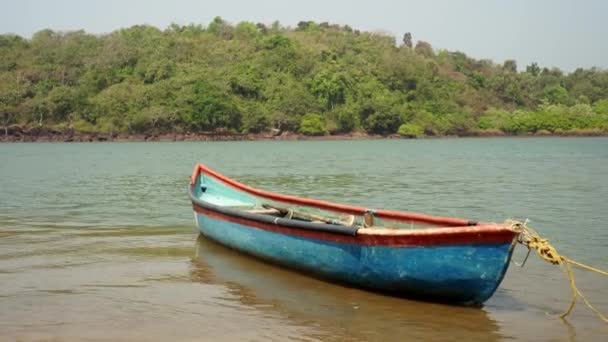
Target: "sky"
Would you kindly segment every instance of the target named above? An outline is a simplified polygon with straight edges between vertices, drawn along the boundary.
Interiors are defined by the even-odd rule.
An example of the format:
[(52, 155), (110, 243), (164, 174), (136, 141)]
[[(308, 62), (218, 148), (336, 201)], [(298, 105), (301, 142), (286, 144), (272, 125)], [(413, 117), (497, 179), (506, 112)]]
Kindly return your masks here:
[(399, 43), (404, 32), (411, 32), (414, 40), (428, 41), (436, 49), (458, 50), (478, 59), (491, 59), (499, 64), (508, 59), (515, 59), (520, 69), (535, 61), (541, 66), (558, 67), (566, 71), (573, 71), (579, 67), (589, 68), (595, 66), (608, 69), (608, 0), (428, 0), (424, 1), (394, 0), (374, 0), (370, 1), (350, 0), (170, 0), (0, 0), (0, 33), (14, 33), (28, 38), (37, 31), (48, 28), (60, 31), (83, 29), (90, 33), (108, 33), (117, 29), (140, 24), (149, 24), (163, 29), (172, 23), (183, 24), (207, 24), (217, 15), (232, 23), (243, 21), (270, 23), (278, 19), (283, 25), (294, 26), (301, 20), (325, 21), (367, 31), (380, 31), (394, 35)]

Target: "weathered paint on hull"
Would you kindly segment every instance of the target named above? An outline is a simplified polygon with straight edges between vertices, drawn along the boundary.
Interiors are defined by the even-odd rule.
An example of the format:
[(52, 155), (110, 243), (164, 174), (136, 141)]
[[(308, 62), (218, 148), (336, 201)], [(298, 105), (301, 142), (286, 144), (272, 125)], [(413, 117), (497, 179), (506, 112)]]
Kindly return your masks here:
[(480, 304), (490, 298), (500, 283), (507, 269), (514, 243), (474, 244), (427, 246), (399, 246), (365, 245), (313, 239), (300, 236), (288, 235), (250, 227), (237, 223), (209, 217), (200, 213), (196, 213), (198, 227), (200, 232), (207, 237), (234, 249), (286, 266), (327, 278), (367, 288), (401, 293), (408, 296), (421, 296), (468, 304)]

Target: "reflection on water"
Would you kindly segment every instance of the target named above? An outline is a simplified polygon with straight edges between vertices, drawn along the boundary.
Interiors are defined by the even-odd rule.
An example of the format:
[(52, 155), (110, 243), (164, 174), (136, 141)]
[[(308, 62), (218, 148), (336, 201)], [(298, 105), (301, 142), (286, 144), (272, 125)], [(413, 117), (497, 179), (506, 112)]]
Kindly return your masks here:
[[(603, 340), (608, 334), (608, 326), (579, 304), (567, 322), (551, 316), (568, 306), (570, 289), (560, 270), (531, 256), (524, 268), (511, 267), (497, 292), (482, 308), (468, 308), (403, 299), (332, 284), (256, 260), (197, 237), (185, 188), (194, 163), (201, 161), (228, 175), (264, 189), (373, 207), (401, 209), (500, 222), (506, 218), (528, 218), (564, 255), (601, 268), (608, 268), (608, 201), (608, 139), (548, 139), (491, 139), (292, 142), (73, 144), (0, 144), (0, 165), (0, 341), (7, 340), (262, 340), (382, 341), (399, 340)], [(599, 309), (608, 312), (608, 279), (577, 271), (577, 284)], [(524, 250), (516, 249), (515, 260), (522, 260)]]
[(437, 339), (495, 340), (500, 337), (497, 325), (484, 310), (455, 306), (420, 302), (373, 293), (329, 283), (312, 278), (259, 261), (228, 249), (200, 236), (198, 240), (190, 274), (193, 281), (209, 284), (219, 284), (228, 288), (232, 298), (240, 303), (254, 308), (262, 314), (279, 315), (288, 319), (294, 324), (315, 328), (314, 335), (308, 337), (326, 340), (383, 341), (405, 336), (414, 339), (423, 339), (432, 336)]

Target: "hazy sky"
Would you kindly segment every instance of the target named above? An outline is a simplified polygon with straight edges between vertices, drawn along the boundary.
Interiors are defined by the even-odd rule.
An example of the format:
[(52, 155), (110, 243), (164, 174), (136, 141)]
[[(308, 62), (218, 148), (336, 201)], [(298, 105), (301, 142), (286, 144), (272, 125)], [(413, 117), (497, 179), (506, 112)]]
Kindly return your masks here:
[(499, 63), (511, 58), (516, 60), (520, 69), (535, 60), (542, 66), (557, 66), (570, 72), (578, 67), (597, 66), (608, 69), (608, 0), (433, 0), (419, 1), (397, 0), (302, 0), (298, 1), (280, 0), (173, 0), (169, 1), (147, 0), (0, 0), (0, 32), (17, 34), (28, 37), (40, 29), (67, 30), (83, 29), (93, 33), (104, 33), (137, 24), (150, 24), (163, 29), (173, 22), (180, 24), (198, 23), (207, 24), (217, 15), (233, 23), (243, 20), (268, 23), (278, 20), (285, 25), (295, 26), (300, 20), (328, 21), (332, 23), (345, 24), (361, 30), (384, 31), (395, 35), (399, 41), (405, 32), (411, 32), (414, 40), (430, 41), (434, 48), (458, 50), (476, 58), (489, 58)]

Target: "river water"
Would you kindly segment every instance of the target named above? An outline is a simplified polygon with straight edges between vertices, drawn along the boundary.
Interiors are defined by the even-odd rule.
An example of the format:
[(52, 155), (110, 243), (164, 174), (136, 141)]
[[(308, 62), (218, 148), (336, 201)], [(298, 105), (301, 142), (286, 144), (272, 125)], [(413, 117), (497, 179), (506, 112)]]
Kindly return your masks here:
[[(608, 336), (608, 327), (580, 302), (567, 321), (550, 316), (566, 308), (571, 297), (567, 281), (559, 269), (532, 255), (523, 269), (512, 265), (497, 292), (482, 308), (460, 307), (386, 296), (325, 282), (254, 260), (197, 236), (186, 191), (189, 176), (198, 161), (238, 180), (267, 190), (379, 208), (399, 209), (497, 222), (509, 218), (526, 219), (568, 257), (604, 269), (608, 268), (608, 138), (493, 138), (473, 139), (336, 141), (31, 144), (0, 144), (0, 340), (152, 340), (263, 340), (381, 341), (421, 339), (446, 340), (601, 340)], [(577, 270), (577, 284), (598, 309), (608, 312), (608, 278)], [(526, 253), (519, 247), (513, 259), (521, 261)]]

